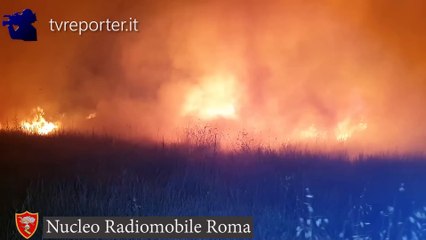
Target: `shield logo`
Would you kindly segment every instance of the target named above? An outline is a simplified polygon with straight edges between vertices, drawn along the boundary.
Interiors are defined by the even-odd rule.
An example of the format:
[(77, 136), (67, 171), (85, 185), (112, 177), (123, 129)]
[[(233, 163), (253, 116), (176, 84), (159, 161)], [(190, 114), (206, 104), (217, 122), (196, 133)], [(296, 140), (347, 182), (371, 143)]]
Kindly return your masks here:
[(15, 221), (18, 232), (26, 239), (28, 239), (32, 237), (36, 231), (37, 230), (39, 218), (38, 213), (33, 213), (26, 211), (23, 213), (16, 213), (15, 216)]

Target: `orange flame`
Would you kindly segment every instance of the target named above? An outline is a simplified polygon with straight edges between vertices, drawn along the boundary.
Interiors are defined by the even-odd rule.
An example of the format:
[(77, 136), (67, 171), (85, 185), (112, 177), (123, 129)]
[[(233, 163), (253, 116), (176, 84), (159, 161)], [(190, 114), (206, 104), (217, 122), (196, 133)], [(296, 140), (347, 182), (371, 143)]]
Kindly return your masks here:
[(48, 135), (56, 131), (60, 128), (60, 123), (56, 122), (50, 122), (48, 121), (44, 118), (45, 114), (44, 110), (40, 107), (38, 107), (33, 110), (34, 112), (34, 116), (32, 120), (30, 121), (22, 121), (20, 125), (22, 130), (23, 131), (32, 134), (44, 135)]
[(94, 113), (90, 113), (86, 118), (88, 120), (89, 120), (93, 119), (97, 117), (97, 113), (95, 111)]
[(219, 118), (232, 119), (237, 118), (236, 102), (237, 103), (235, 80), (232, 75), (223, 74), (207, 78), (197, 86), (192, 89), (187, 96), (183, 111), (183, 115), (192, 115), (204, 120), (210, 120)]
[(339, 122), (336, 128), (335, 129), (335, 136), (337, 141), (340, 142), (345, 142), (349, 140), (355, 132), (359, 132), (363, 131), (368, 128), (367, 127), (367, 123), (362, 122), (356, 125), (351, 125), (350, 119), (346, 119), (346, 120)]

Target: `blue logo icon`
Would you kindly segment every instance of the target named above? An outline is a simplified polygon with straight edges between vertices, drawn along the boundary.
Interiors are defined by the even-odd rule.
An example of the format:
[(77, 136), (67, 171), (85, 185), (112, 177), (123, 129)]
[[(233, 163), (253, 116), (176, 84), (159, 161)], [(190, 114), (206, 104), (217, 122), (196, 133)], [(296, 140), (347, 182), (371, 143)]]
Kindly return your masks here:
[(15, 40), (32, 41), (37, 41), (37, 30), (32, 24), (37, 21), (36, 15), (31, 9), (26, 9), (21, 12), (18, 12), (11, 15), (5, 15), (3, 16), (9, 20), (1, 22), (3, 26), (7, 26), (11, 38)]

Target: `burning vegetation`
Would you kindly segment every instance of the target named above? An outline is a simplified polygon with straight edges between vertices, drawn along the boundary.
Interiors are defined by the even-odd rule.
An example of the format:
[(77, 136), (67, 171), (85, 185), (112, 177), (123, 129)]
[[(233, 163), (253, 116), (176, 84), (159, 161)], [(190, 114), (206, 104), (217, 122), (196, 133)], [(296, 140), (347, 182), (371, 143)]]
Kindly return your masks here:
[[(194, 128), (197, 135), (206, 135), (204, 136), (196, 136), (192, 133), (193, 138), (209, 138), (213, 130), (215, 144), (219, 144), (225, 149), (229, 149), (235, 147), (234, 141), (240, 141), (243, 135), (244, 140), (260, 146), (264, 146), (267, 133), (263, 132), (257, 133), (254, 131), (246, 130), (241, 127), (245, 121), (238, 108), (238, 98), (234, 93), (235, 81), (231, 76), (229, 78), (223, 78), (223, 81), (206, 81), (205, 84), (192, 89), (188, 94), (185, 102), (181, 110), (182, 116), (187, 118), (189, 122), (196, 123), (188, 128)], [(356, 135), (360, 135), (367, 130), (368, 124), (362, 121), (356, 122), (352, 119), (348, 118), (328, 127), (321, 127), (315, 123), (313, 123), (307, 127), (295, 128), (282, 135), (281, 138), (276, 138), (277, 142), (268, 147), (277, 148), (289, 143), (308, 143), (317, 142), (329, 144), (338, 143), (350, 143), (352, 138)], [(29, 118), (18, 123), (17, 129), (25, 133), (37, 135), (49, 135), (54, 133), (63, 128), (64, 123), (57, 121), (51, 121), (47, 120), (45, 110), (41, 107), (37, 107), (32, 110), (32, 114)], [(81, 117), (80, 121), (94, 121), (97, 117), (96, 112)], [(200, 131), (195, 130), (201, 126), (204, 129), (210, 129), (210, 132)], [(280, 131), (278, 130), (270, 136), (276, 136)], [(7, 130), (4, 126), (0, 125), (0, 129)]]
[(32, 134), (43, 135), (48, 135), (53, 133), (59, 130), (61, 125), (59, 122), (50, 122), (45, 119), (45, 114), (44, 110), (40, 107), (36, 107), (33, 111), (33, 115), (32, 119), (28, 120), (21, 121), (20, 126), (21, 130), (26, 133)]
[[(26, 115), (18, 116), (16, 124), (25, 132), (45, 135), (63, 128), (84, 132), (101, 132), (114, 136), (157, 141), (180, 141), (182, 129), (196, 125), (216, 128), (222, 142), (225, 137), (235, 142), (241, 132), (247, 133), (250, 140), (263, 145), (280, 146), (289, 142), (323, 142), (346, 146), (356, 142), (369, 152), (393, 151), (416, 152), (425, 150), (425, 82), (425, 31), (424, 10), (412, 2), (394, 2), (384, 1), (343, 4), (338, 1), (329, 1), (319, 4), (306, 4), (296, 1), (281, 1), (277, 0), (259, 1), (165, 1), (141, 1), (123, 6), (107, 5), (105, 12), (112, 12), (118, 8), (144, 20), (143, 31), (137, 34), (113, 34), (100, 41), (87, 37), (87, 42), (69, 38), (64, 41), (56, 41), (56, 35), (46, 34), (46, 41), (55, 41), (55, 46), (65, 52), (61, 58), (47, 45), (21, 52), (15, 51), (12, 42), (5, 42), (1, 66), (11, 62), (31, 62), (31, 68), (26, 71), (10, 67), (1, 69), (2, 82), (0, 92), (0, 99), (3, 105), (0, 115), (1, 121), (39, 105), (49, 109), (59, 110), (55, 114), (66, 115), (59, 124), (40, 115), (34, 119), (25, 120)], [(102, 15), (98, 5), (87, 1), (85, 6), (95, 19)], [(63, 8), (60, 3), (51, 3), (46, 11)], [(55, 71), (45, 66), (55, 66)]]

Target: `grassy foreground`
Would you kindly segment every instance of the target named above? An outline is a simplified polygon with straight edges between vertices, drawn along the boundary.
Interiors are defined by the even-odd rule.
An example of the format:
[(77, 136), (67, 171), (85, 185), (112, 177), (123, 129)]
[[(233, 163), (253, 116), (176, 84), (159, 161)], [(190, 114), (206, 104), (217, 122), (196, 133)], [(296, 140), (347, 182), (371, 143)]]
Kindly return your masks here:
[[(267, 240), (286, 239), (426, 239), (426, 160), (419, 157), (395, 156), (363, 156), (349, 162), (344, 154), (320, 154), (288, 148), (277, 151), (262, 149), (247, 149), (230, 153), (219, 153), (215, 147), (204, 146), (140, 144), (121, 141), (108, 137), (84, 136), (76, 134), (61, 134), (49, 137), (31, 136), (15, 132), (0, 132), (0, 239), (21, 239), (16, 233), (13, 214), (26, 210), (37, 212), (42, 216), (190, 216), (213, 215), (217, 216), (248, 215), (255, 217), (255, 239)], [(41, 225), (33, 239), (41, 239)]]

